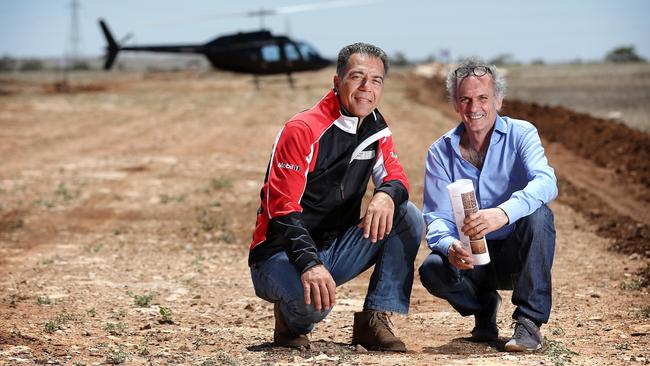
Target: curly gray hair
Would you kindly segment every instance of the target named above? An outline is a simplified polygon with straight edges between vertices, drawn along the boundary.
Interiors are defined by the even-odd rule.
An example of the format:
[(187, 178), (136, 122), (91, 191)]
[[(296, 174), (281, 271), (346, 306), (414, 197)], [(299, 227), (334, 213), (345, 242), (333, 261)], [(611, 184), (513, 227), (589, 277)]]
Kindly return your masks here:
[(488, 71), (487, 73), (491, 76), (493, 83), (493, 89), (495, 97), (501, 99), (505, 97), (507, 84), (505, 78), (498, 70), (495, 65), (488, 64), (481, 59), (476, 57), (473, 57), (464, 59), (456, 69), (450, 71), (447, 76), (446, 83), (446, 87), (451, 103), (455, 108), (457, 101), (457, 89), (458, 83), (471, 74), (471, 72), (466, 73), (465, 75), (457, 76), (457, 71), (465, 69), (466, 70), (473, 70), (477, 67), (485, 67)]
[(384, 76), (388, 75), (389, 64), (387, 54), (380, 48), (371, 44), (360, 42), (352, 44), (346, 46), (341, 49), (338, 55), (336, 73), (341, 79), (344, 75), (344, 71), (349, 59), (352, 55), (357, 53), (363, 55), (373, 56), (379, 59), (383, 62), (384, 70)]

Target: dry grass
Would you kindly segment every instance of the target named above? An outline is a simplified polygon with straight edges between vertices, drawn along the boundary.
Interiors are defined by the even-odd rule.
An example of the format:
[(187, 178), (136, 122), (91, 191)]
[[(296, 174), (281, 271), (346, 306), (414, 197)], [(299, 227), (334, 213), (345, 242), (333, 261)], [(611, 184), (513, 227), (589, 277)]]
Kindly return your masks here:
[(508, 98), (516, 99), (554, 106), (562, 106), (579, 112), (588, 113), (594, 116), (622, 121), (632, 127), (650, 132), (650, 109), (647, 104), (650, 99), (650, 63), (636, 63), (632, 64), (590, 64), (519, 66), (507, 68)]

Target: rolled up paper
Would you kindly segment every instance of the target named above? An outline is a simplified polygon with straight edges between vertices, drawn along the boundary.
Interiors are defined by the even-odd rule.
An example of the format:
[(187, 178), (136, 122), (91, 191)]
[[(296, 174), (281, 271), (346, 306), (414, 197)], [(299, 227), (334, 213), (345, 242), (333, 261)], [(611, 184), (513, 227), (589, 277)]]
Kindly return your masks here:
[(478, 206), (472, 181), (468, 179), (460, 179), (446, 186), (447, 188), (451, 202), (455, 221), (460, 240), (467, 251), (472, 254), (474, 265), (482, 265), (490, 263), (490, 258), (486, 241), (484, 237), (476, 240), (472, 240), (466, 235), (461, 230), (464, 224), (464, 219), (468, 216), (478, 211)]

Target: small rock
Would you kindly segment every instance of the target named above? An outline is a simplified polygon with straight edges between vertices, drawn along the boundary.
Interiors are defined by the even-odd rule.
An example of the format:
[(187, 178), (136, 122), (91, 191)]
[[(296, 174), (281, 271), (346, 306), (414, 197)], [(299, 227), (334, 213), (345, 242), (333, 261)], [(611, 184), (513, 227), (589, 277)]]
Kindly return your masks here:
[(593, 316), (588, 319), (591, 321), (602, 321), (603, 319), (603, 317), (601, 316)]
[(11, 356), (26, 355), (31, 354), (32, 351), (30, 347), (24, 346), (15, 346), (10, 348), (5, 351), (0, 352), (0, 355), (5, 356)]
[(313, 363), (320, 361), (335, 361), (339, 360), (339, 357), (330, 357), (323, 353), (319, 354), (319, 355), (303, 360), (310, 363), (315, 362)]
[(505, 355), (502, 358), (505, 360), (512, 361), (516, 361), (519, 359), (516, 356), (512, 355)]
[(88, 330), (84, 329), (84, 331), (83, 329), (81, 333), (84, 337), (85, 335), (86, 337), (91, 335), (91, 334)]
[(146, 324), (141, 327), (140, 326), (140, 330), (146, 330), (151, 329), (151, 324)]
[(593, 298), (601, 298), (601, 295), (598, 293), (592, 293), (590, 296)]
[(32, 341), (34, 341), (38, 340), (38, 338), (32, 335), (27, 333), (23, 333), (21, 332), (20, 336), (24, 339)]
[(641, 336), (650, 333), (650, 324), (646, 324), (644, 325), (638, 325), (632, 326), (632, 331), (631, 335), (634, 336)]
[(30, 361), (29, 359), (20, 358), (16, 357), (8, 357), (7, 360), (16, 362), (17, 363), (26, 363)]
[(357, 344), (356, 347), (356, 352), (362, 353), (366, 353), (368, 352), (367, 349), (362, 346), (363, 345)]
[(640, 258), (640, 255), (638, 253), (634, 253), (632, 254), (627, 258), (630, 260), (636, 260)]
[(179, 347), (179, 351), (184, 352), (190, 352), (190, 348), (186, 345), (181, 345), (183, 346)]

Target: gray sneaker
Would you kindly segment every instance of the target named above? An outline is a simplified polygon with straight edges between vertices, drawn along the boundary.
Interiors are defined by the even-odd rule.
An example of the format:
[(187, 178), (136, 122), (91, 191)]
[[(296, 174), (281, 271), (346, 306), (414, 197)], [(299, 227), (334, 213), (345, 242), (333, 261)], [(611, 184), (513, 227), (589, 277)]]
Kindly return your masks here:
[(510, 352), (533, 352), (541, 349), (543, 345), (543, 339), (538, 326), (531, 320), (523, 316), (519, 316), (513, 324), (515, 324), (515, 328), (513, 336), (505, 345), (505, 351)]

